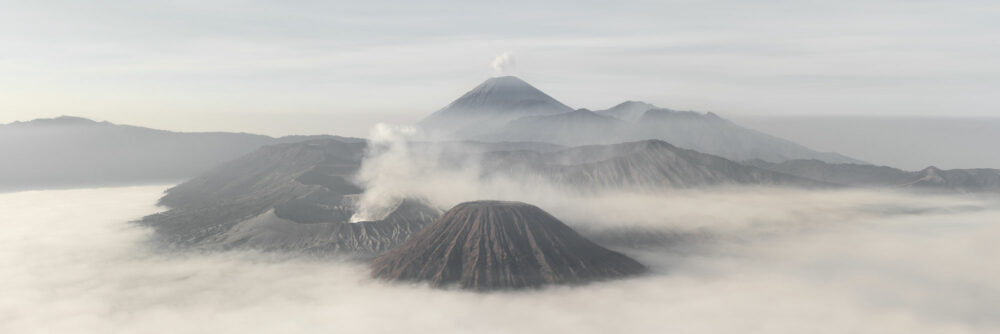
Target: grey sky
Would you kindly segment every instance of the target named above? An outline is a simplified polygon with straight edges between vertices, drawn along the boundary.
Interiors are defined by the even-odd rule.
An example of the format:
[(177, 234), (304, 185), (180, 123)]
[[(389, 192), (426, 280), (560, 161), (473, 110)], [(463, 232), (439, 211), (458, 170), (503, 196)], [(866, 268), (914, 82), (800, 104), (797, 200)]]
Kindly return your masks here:
[[(490, 61), (498, 54), (511, 51), (517, 61), (516, 74), (573, 107), (604, 108), (627, 99), (645, 100), (666, 107), (716, 112), (725, 115), (776, 114), (783, 115), (1000, 116), (1000, 99), (993, 97), (1000, 88), (1000, 3), (993, 1), (786, 1), (493, 2), (444, 2), (232, 1), (0, 1), (0, 123), (66, 114), (178, 130), (240, 130), (273, 134), (327, 132), (360, 136), (369, 117), (398, 121), (415, 120), (438, 109), (491, 75)], [(278, 124), (272, 130), (264, 119)]]

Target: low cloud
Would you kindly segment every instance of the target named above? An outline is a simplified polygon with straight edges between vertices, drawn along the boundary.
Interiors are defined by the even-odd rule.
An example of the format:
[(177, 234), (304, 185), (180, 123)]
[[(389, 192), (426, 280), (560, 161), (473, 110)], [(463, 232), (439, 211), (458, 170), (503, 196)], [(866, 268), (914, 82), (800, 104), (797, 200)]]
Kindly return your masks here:
[[(0, 220), (5, 226), (0, 242), (0, 332), (310, 332), (471, 332), (476, 333), (569, 331), (583, 333), (629, 332), (742, 333), (806, 332), (815, 333), (992, 333), (1000, 329), (994, 310), (1000, 308), (1000, 270), (991, 260), (999, 256), (1000, 206), (995, 199), (865, 191), (818, 192), (789, 190), (683, 192), (664, 196), (623, 197), (614, 203), (584, 202), (572, 207), (547, 204), (557, 217), (579, 226), (581, 219), (611, 227), (625, 220), (739, 236), (678, 248), (619, 248), (650, 266), (654, 273), (639, 278), (571, 287), (489, 294), (433, 289), (423, 285), (395, 284), (371, 280), (364, 263), (247, 251), (212, 253), (171, 253), (149, 248), (145, 241), (151, 231), (125, 222), (158, 210), (153, 204), (166, 186), (25, 192), (0, 194)], [(525, 194), (535, 200), (542, 196)]]

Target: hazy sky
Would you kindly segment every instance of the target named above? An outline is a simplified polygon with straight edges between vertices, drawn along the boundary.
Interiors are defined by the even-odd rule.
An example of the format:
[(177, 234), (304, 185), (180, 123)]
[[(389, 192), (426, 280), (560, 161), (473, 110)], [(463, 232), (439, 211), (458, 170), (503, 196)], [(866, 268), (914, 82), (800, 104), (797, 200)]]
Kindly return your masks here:
[(502, 1), (483, 2), (249, 1), (0, 1), (0, 123), (66, 114), (179, 130), (243, 130), (275, 134), (319, 131), (358, 134), (354, 121), (373, 115), (394, 121), (420, 119), (493, 74), (489, 62), (508, 51), (518, 63), (513, 72), (573, 107), (604, 108), (627, 99), (645, 100), (666, 107), (716, 112), (721, 114), (981, 116), (1000, 116), (1000, 100), (990, 95), (1000, 91), (1000, 1), (702, 1), (578, 2)]

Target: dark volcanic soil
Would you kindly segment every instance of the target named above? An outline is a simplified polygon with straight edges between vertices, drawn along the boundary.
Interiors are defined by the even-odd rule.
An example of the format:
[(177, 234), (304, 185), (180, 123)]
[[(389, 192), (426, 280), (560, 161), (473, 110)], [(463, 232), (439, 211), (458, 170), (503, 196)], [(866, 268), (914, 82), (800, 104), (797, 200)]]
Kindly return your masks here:
[(478, 201), (459, 204), (397, 248), (377, 258), (372, 265), (372, 276), (385, 279), (409, 281), (426, 281), (435, 286), (456, 285), (464, 289), (487, 290), (535, 287), (550, 284), (576, 284), (641, 274), (647, 270), (645, 266), (620, 253), (609, 250), (586, 239), (551, 215), (533, 205), (517, 202)]

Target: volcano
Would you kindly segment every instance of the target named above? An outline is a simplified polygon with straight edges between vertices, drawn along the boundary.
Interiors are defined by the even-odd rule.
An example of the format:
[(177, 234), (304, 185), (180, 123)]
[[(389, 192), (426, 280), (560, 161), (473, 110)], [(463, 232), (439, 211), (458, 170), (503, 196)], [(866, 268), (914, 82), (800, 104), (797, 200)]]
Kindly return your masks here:
[(443, 108), (419, 122), (426, 129), (464, 136), (478, 135), (492, 131), (515, 119), (528, 116), (541, 116), (570, 112), (574, 110), (526, 82), (514, 76), (504, 76), (490, 78)]
[(609, 250), (588, 240), (554, 217), (537, 207), (526, 203), (493, 201), (476, 201), (459, 204), (397, 248), (375, 259), (372, 265), (372, 275), (377, 278), (393, 280), (427, 282), (438, 287), (456, 285), (464, 289), (483, 290), (497, 290), (536, 287), (551, 284), (579, 284), (592, 281), (626, 277), (643, 273), (648, 269), (638, 262), (620, 253)]
[(370, 221), (350, 222), (356, 208), (357, 197), (365, 190), (350, 181), (360, 165), (367, 144), (363, 142), (347, 142), (331, 139), (320, 139), (297, 143), (266, 146), (250, 154), (212, 169), (193, 179), (169, 189), (158, 203), (170, 209), (143, 218), (139, 223), (154, 229), (154, 240), (174, 248), (230, 249), (239, 247), (258, 250), (337, 254), (368, 258), (395, 247), (440, 216), (441, 211), (415, 199), (404, 199), (384, 212), (384, 216), (374, 217)]

